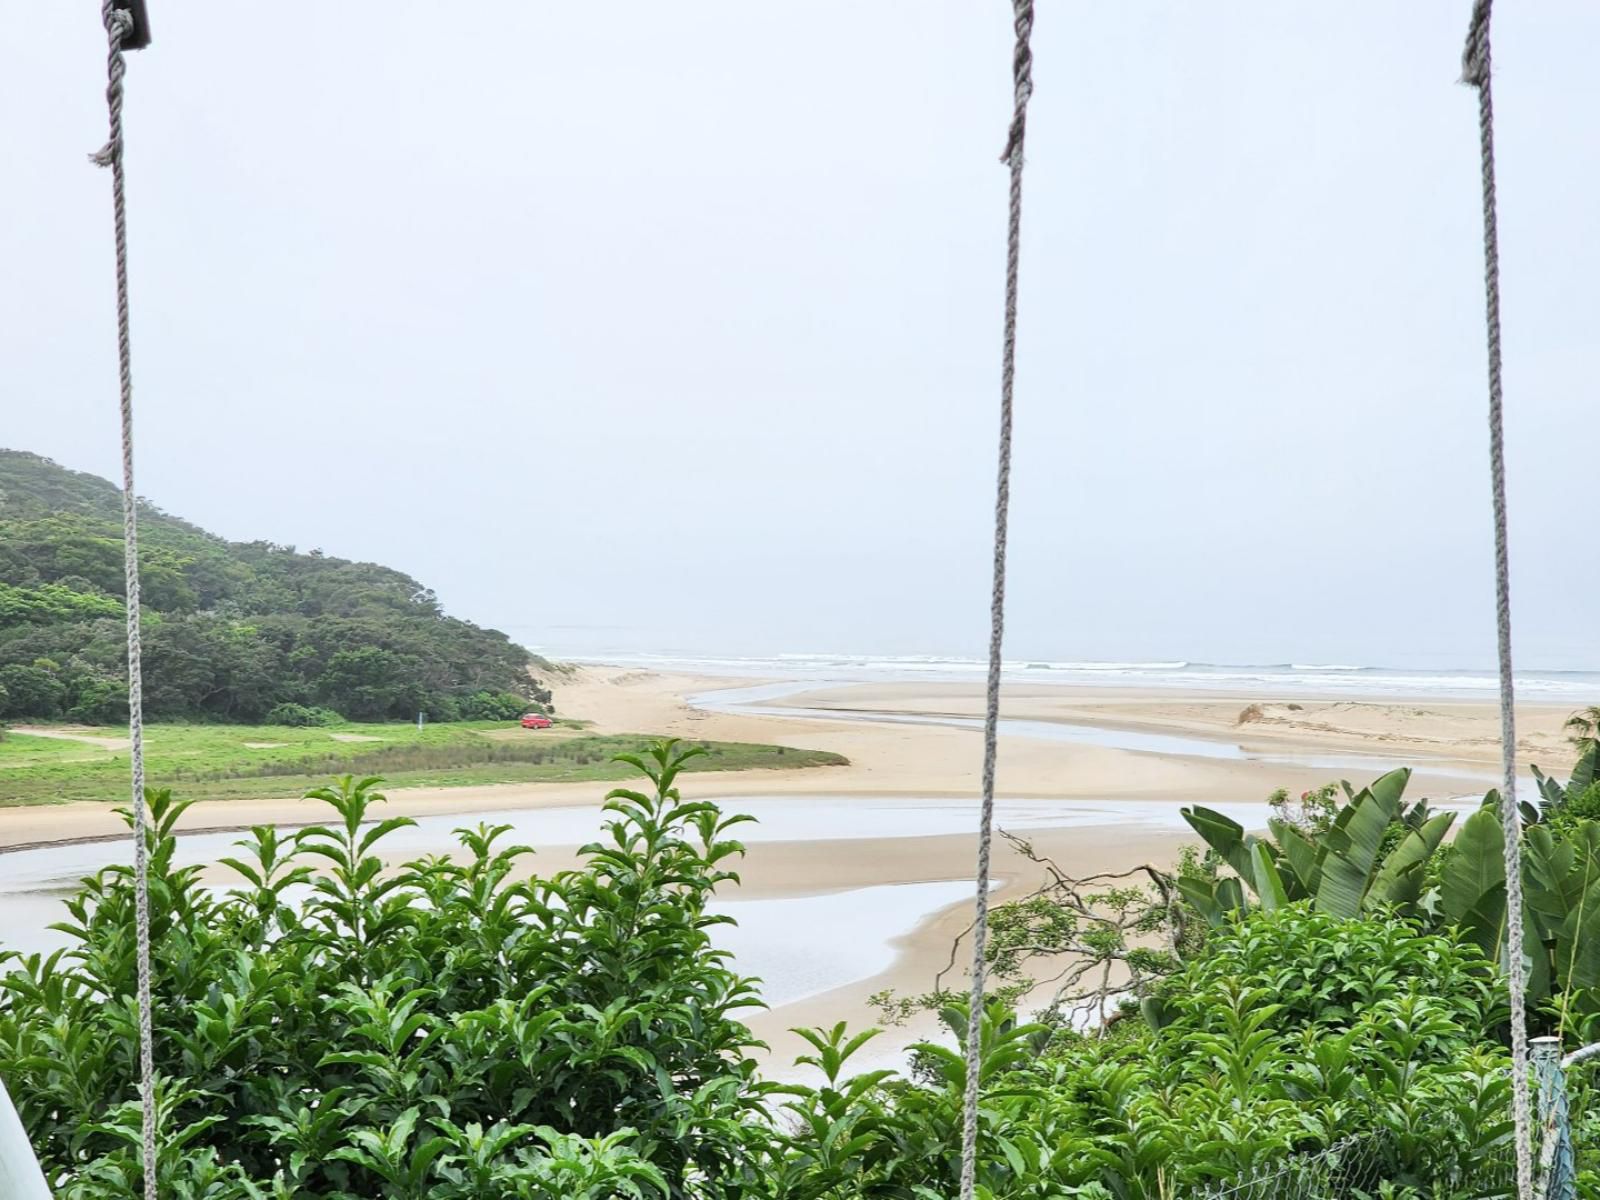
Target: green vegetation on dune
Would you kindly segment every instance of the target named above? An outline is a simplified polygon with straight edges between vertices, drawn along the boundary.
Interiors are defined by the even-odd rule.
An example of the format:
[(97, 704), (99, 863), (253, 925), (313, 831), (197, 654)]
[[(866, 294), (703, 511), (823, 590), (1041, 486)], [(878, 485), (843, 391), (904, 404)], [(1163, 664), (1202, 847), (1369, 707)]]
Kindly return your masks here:
[[(393, 787), (616, 779), (629, 771), (614, 756), (641, 750), (651, 739), (635, 734), (589, 735), (570, 727), (530, 732), (501, 721), (426, 725), (422, 730), (403, 724), (343, 724), (333, 727), (156, 724), (146, 728), (146, 765), (149, 779), (194, 799), (248, 799), (297, 795), (333, 774), (380, 775)], [(81, 741), (11, 732), (0, 743), (0, 806), (126, 799), (128, 763), (118, 728), (84, 730), (85, 736), (113, 741), (114, 748)], [(705, 742), (695, 770), (794, 768), (842, 764), (847, 760), (834, 753), (749, 743)]]
[[(323, 706), (355, 720), (412, 719), (420, 711), (437, 721), (509, 717), (522, 708), (549, 705), (551, 693), (530, 675), (530, 667), (548, 675), (552, 668), (500, 633), (445, 615), (432, 591), (400, 571), (264, 542), (232, 543), (141, 503), (140, 546), (146, 714), (153, 717), (260, 722), (278, 705)], [(0, 718), (113, 722), (126, 717), (121, 494), (111, 483), (24, 452), (0, 449)]]

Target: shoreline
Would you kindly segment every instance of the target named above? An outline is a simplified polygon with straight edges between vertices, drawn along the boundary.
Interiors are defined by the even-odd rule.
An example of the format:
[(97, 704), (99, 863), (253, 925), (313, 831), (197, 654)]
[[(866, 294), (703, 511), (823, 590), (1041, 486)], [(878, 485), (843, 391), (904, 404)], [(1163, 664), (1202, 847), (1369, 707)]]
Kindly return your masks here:
[[(1190, 757), (1003, 732), (996, 796), (1022, 807), (1041, 802), (1116, 805), (1125, 816), (1025, 829), (1029, 842), (1071, 874), (1173, 862), (1181, 846), (1198, 840), (1185, 829), (1125, 817), (1134, 808), (1169, 814), (1180, 804), (1260, 804), (1275, 787), (1303, 790), (1343, 777), (1360, 784), (1387, 766), (1412, 765), (1411, 797), (1466, 795), (1492, 787), (1497, 716), (1493, 703), (1438, 697), (1280, 697), (1142, 688), (1051, 685), (1008, 686), (1002, 710), (1008, 721), (1143, 732), (1239, 749), (1239, 757)], [(839, 821), (849, 821), (849, 801), (876, 812), (879, 832), (853, 838), (752, 840), (740, 869), (744, 884), (720, 895), (728, 903), (832, 895), (880, 886), (972, 880), (981, 739), (970, 727), (920, 723), (919, 719), (968, 721), (981, 712), (981, 681), (807, 682), (756, 712), (693, 705), (685, 698), (762, 686), (761, 680), (586, 666), (562, 690), (563, 714), (591, 721), (596, 732), (648, 732), (683, 738), (774, 743), (844, 753), (850, 764), (788, 770), (688, 773), (678, 780), (685, 797), (797, 807), (826, 800)], [(746, 1017), (754, 1032), (772, 1045), (767, 1059), (779, 1074), (801, 1045), (790, 1027), (846, 1020), (858, 1027), (880, 1024), (867, 998), (885, 988), (912, 995), (927, 989), (968, 919), (970, 900), (929, 911), (890, 943), (880, 971)], [(593, 806), (619, 781), (394, 789), (383, 815), (435, 818)], [(0, 809), (0, 885), (12, 853), (124, 840), (128, 832), (106, 803)], [(239, 833), (256, 824), (322, 824), (328, 811), (319, 801), (203, 801), (185, 813), (179, 832)], [(1562, 773), (1567, 763), (1560, 727), (1571, 704), (1519, 704), (1519, 758)], [(1043, 872), (1004, 842), (996, 845), (994, 904), (1015, 900), (1035, 887)], [(917, 834), (917, 800), (969, 803), (973, 833)], [(1274, 760), (1271, 755), (1355, 755), (1371, 772)], [(548, 843), (531, 863), (541, 873), (574, 863), (576, 847)], [(878, 1039), (880, 1054), (936, 1030), (920, 1018)], [(906, 827), (887, 836), (880, 822), (904, 808)], [(967, 977), (959, 953), (952, 987)], [(1238, 720), (1252, 706), (1260, 717)]]
[[(1419, 783), (1441, 794), (1471, 794), (1467, 781), (1491, 787), (1498, 762), (1497, 717), (1491, 702), (1433, 697), (1296, 696), (1269, 700), (1250, 693), (1055, 684), (1008, 687), (1003, 702), (1003, 718), (1186, 737), (1240, 745), (1247, 753), (1238, 759), (1198, 758), (1068, 743), (1058, 746), (1005, 735), (996, 794), (1017, 798), (1217, 801), (1259, 799), (1278, 786), (1302, 790), (1344, 775), (1359, 777), (1360, 766), (1261, 761), (1273, 751), (1359, 755), (1413, 768)], [(761, 685), (762, 680), (591, 667), (577, 669), (564, 694), (564, 714), (591, 721), (594, 733), (642, 732), (698, 740), (769, 742), (843, 753), (849, 765), (686, 773), (682, 788), (709, 799), (800, 794), (977, 797), (979, 757), (969, 732), (924, 724), (874, 724), (871, 715), (971, 719), (981, 715), (981, 685), (935, 681), (906, 683), (797, 681), (801, 693), (771, 702), (771, 708), (795, 710), (791, 716), (708, 710), (689, 705), (686, 696)], [(391, 815), (427, 816), (454, 811), (506, 811), (594, 802), (619, 780), (404, 787), (387, 790)], [(108, 802), (0, 807), (0, 852), (127, 836)], [(273, 799), (205, 801), (193, 805), (178, 828), (186, 832), (247, 830), (255, 824), (315, 824), (321, 807), (293, 796)], [(1570, 754), (1560, 730), (1571, 704), (1519, 703), (1518, 761), (1561, 773)], [(1237, 716), (1252, 705), (1263, 709), (1263, 719), (1240, 724)], [(836, 711), (837, 721), (802, 714), (801, 709)]]

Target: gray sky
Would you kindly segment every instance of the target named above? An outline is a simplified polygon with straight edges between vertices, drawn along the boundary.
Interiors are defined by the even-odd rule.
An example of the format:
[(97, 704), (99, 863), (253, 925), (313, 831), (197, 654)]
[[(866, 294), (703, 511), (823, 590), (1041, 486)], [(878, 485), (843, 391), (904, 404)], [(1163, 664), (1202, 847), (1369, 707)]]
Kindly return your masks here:
[[(235, 539), (266, 538), (402, 567), (435, 587), (452, 610), (554, 648), (980, 653), (985, 633), (1006, 177), (998, 161), (1009, 110), (1010, 6), (999, 0), (697, 0), (687, 3), (232, 3), (151, 0), (157, 45), (132, 59), (127, 107), (141, 491), (163, 507)], [(1455, 82), (1468, 2), (1071, 4), (1041, 0), (1028, 144), (1009, 649), (1018, 657), (1476, 665), (1492, 660), (1476, 100)], [(1516, 618), (1525, 665), (1600, 666), (1593, 517), (1600, 252), (1594, 217), (1600, 173), (1600, 4), (1547, 0), (1500, 7), (1495, 32)], [(85, 159), (104, 139), (104, 46), (95, 2), (10, 5), (0, 46), (0, 442), (110, 476), (117, 462), (108, 183)]]

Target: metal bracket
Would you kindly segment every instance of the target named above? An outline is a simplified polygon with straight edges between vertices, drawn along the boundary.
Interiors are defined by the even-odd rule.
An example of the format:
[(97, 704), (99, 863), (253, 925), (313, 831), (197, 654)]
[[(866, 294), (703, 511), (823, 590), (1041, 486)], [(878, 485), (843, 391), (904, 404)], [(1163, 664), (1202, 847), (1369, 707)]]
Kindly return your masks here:
[(1591, 1043), (1565, 1056), (1561, 1061), (1561, 1067), (1569, 1068), (1589, 1060), (1600, 1056), (1600, 1043)]
[(130, 16), (132, 23), (130, 30), (123, 39), (121, 47), (125, 50), (136, 50), (146, 48), (151, 42), (150, 26), (145, 0), (116, 0), (115, 7), (125, 12)]

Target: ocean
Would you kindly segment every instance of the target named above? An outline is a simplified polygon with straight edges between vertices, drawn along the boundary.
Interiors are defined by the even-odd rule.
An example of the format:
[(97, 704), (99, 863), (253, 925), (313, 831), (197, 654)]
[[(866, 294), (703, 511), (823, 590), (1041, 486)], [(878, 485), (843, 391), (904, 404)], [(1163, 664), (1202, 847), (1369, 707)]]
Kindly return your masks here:
[[(1017, 660), (1004, 663), (1004, 679), (1016, 683), (1256, 692), (1266, 694), (1436, 697), (1491, 700), (1498, 694), (1498, 681), (1493, 668), (1426, 670), (1369, 665), (1287, 663), (1271, 664), (1225, 664), (1183, 661), (1127, 662)], [(741, 678), (772, 678), (844, 683), (874, 681), (967, 681), (984, 677), (988, 666), (983, 660), (945, 656), (889, 656), (795, 653), (766, 656), (716, 656), (638, 653), (563, 655), (557, 646), (541, 651), (563, 661)], [(1517, 696), (1528, 701), (1600, 703), (1600, 670), (1531, 670), (1515, 674)]]

